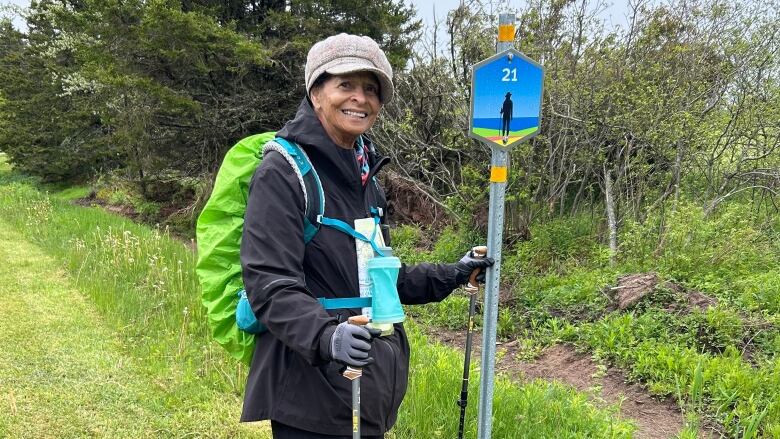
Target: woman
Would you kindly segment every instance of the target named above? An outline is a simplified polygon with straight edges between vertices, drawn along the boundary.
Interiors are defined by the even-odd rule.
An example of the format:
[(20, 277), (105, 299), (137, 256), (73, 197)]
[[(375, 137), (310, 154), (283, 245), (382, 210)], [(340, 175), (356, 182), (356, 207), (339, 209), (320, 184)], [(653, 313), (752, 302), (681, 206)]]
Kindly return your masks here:
[[(409, 344), (402, 324), (396, 324), (393, 335), (377, 338), (373, 330), (346, 323), (347, 317), (359, 314), (361, 309), (325, 310), (315, 298), (357, 297), (359, 293), (355, 240), (349, 234), (323, 226), (311, 242), (304, 244), (303, 229), (305, 198), (296, 174), (284, 157), (275, 151), (267, 153), (251, 182), (241, 248), (244, 284), (254, 313), (269, 330), (258, 336), (246, 388), (242, 421), (271, 420), (274, 438), (320, 438), (351, 437), (351, 385), (339, 372), (346, 365), (364, 368), (361, 383), (361, 424), (364, 437), (380, 438), (393, 426), (408, 383)], [(305, 70), (306, 95), (301, 102), (296, 115), (277, 135), (301, 146), (321, 178), (325, 199), (325, 215), (352, 224), (357, 219), (371, 217), (371, 211), (384, 212), (385, 195), (373, 177), (389, 160), (378, 155), (364, 134), (375, 123), (383, 104), (393, 99), (392, 69), (380, 47), (371, 38), (340, 34), (316, 43), (309, 52)], [(402, 304), (419, 304), (441, 300), (465, 282), (473, 270), (492, 265), (492, 260), (471, 258), (468, 254), (455, 264), (425, 264), (401, 267), (397, 285)]]

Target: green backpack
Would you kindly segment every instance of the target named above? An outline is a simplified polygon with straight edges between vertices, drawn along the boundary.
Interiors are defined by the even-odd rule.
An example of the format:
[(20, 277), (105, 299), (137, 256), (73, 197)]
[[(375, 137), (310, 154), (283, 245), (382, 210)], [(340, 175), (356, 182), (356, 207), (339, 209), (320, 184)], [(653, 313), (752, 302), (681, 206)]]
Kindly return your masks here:
[[(196, 270), (202, 289), (202, 302), (205, 307), (213, 338), (235, 358), (249, 365), (254, 347), (254, 334), (263, 330), (258, 321), (255, 327), (250, 324), (243, 329), (237, 324), (236, 313), (239, 303), (248, 307), (243, 287), (240, 259), (240, 244), (251, 178), (262, 160), (265, 149), (272, 148), (282, 153), (301, 178), (306, 198), (305, 242), (311, 240), (319, 228), (316, 218), (324, 209), (324, 198), (319, 180), (309, 161), (297, 145), (276, 137), (274, 131), (250, 136), (241, 140), (228, 151), (218, 172), (211, 195), (197, 220), (196, 231), (198, 254)], [(319, 192), (318, 196), (310, 197), (311, 190)], [(250, 308), (249, 315), (254, 319)]]
[[(357, 232), (349, 225), (337, 219), (328, 218), (323, 215), (325, 202), (322, 185), (316, 172), (303, 150), (296, 144), (275, 136), (275, 131), (250, 136), (240, 141), (228, 151), (218, 172), (211, 195), (197, 220), (196, 231), (198, 254), (196, 270), (202, 289), (202, 302), (207, 311), (208, 322), (214, 339), (228, 351), (231, 356), (247, 364), (251, 362), (255, 341), (255, 335), (266, 330), (253, 314), (244, 290), (240, 258), (240, 245), (251, 179), (267, 150), (275, 150), (285, 158), (297, 174), (305, 198), (304, 243), (311, 241), (322, 225), (334, 228), (370, 244), (381, 255), (372, 238), (368, 238)], [(370, 306), (370, 298), (356, 298), (318, 299), (325, 309), (358, 308)], [(373, 208), (375, 223), (379, 224), (379, 213)]]

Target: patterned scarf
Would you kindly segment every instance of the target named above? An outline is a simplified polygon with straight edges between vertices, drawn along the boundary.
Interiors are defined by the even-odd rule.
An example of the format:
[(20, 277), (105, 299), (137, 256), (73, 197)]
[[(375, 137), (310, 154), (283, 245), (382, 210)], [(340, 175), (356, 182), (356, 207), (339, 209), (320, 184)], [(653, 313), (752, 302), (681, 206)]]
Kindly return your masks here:
[(361, 177), (362, 183), (365, 187), (368, 177), (369, 173), (368, 152), (367, 146), (360, 139), (356, 144), (355, 149), (355, 153), (358, 165), (361, 171)]

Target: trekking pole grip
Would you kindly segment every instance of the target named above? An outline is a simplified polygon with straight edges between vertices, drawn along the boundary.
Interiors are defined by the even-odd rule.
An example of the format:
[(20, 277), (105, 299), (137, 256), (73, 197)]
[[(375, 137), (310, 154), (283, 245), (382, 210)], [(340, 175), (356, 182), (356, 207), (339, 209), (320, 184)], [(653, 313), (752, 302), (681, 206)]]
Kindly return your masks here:
[[(478, 268), (471, 273), (468, 283), (467, 288), (472, 291), (476, 291), (478, 288), (478, 282), (476, 279), (482, 269)], [(472, 249), (472, 255), (476, 258), (482, 258), (486, 257), (487, 251), (487, 246), (477, 246)]]
[(355, 325), (362, 326), (366, 325), (366, 324), (370, 323), (370, 321), (368, 317), (364, 315), (359, 315), (355, 316), (352, 316), (348, 318), (348, 322)]
[[(362, 369), (354, 367), (347, 366), (342, 373), (344, 377), (350, 380), (353, 380), (362, 376)], [(370, 321), (368, 317), (364, 315), (359, 315), (355, 316), (348, 317), (348, 323), (356, 325), (363, 326), (369, 323)]]

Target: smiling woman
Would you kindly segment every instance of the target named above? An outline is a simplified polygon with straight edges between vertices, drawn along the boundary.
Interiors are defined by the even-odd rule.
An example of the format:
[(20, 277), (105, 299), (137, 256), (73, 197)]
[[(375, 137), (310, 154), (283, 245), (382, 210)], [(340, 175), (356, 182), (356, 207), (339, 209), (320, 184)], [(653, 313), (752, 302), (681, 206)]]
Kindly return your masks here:
[[(292, 156), (270, 147), (255, 173), (249, 188), (240, 249), (243, 283), (253, 314), (268, 330), (257, 335), (245, 393), (241, 421), (271, 420), (274, 439), (350, 438), (354, 431), (364, 439), (381, 438), (393, 427), (408, 384), (410, 345), (402, 323), (397, 323), (388, 332), (348, 323), (347, 318), (358, 315), (362, 309), (349, 300), (360, 297), (366, 283), (358, 267), (368, 265), (369, 254), (359, 260), (355, 237), (369, 241), (380, 257), (388, 252), (389, 236), (378, 232), (385, 223), (386, 199), (377, 179), (373, 178), (389, 160), (380, 156), (365, 133), (375, 124), (383, 104), (393, 99), (392, 69), (382, 49), (369, 37), (340, 34), (314, 44), (308, 53), (305, 71), (306, 96), (301, 101), (296, 116), (275, 135), (288, 143), (297, 144), (296, 157), (305, 154), (321, 182), (324, 214), (317, 217), (318, 231), (310, 240), (304, 240), (304, 221), (307, 210), (306, 184), (291, 166)], [(490, 266), (492, 260), (466, 257), (455, 264), (422, 264), (400, 267), (396, 285), (401, 303), (420, 304), (441, 300), (466, 281), (474, 268)], [(352, 383), (340, 373), (345, 365), (364, 370), (358, 389), (353, 393)], [(342, 303), (347, 300), (353, 308), (325, 309), (318, 299)], [(366, 224), (375, 232), (359, 236), (354, 230)]]

